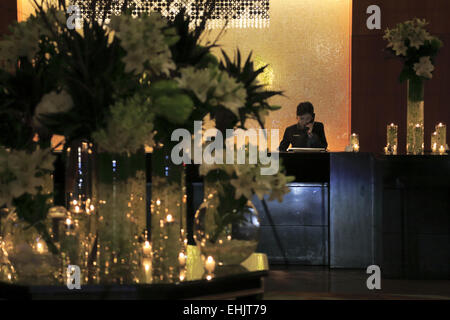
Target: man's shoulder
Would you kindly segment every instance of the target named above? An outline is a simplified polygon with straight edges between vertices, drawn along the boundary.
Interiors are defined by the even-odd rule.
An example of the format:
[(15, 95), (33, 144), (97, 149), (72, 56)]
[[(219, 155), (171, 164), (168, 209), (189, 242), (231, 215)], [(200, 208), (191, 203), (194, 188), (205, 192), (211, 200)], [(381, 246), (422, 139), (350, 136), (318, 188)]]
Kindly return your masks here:
[(324, 127), (324, 124), (321, 122), (315, 122), (315, 126), (316, 125), (319, 127)]
[(292, 125), (286, 128), (286, 132), (291, 132), (296, 130), (297, 128), (297, 124), (293, 124), (295, 125)]

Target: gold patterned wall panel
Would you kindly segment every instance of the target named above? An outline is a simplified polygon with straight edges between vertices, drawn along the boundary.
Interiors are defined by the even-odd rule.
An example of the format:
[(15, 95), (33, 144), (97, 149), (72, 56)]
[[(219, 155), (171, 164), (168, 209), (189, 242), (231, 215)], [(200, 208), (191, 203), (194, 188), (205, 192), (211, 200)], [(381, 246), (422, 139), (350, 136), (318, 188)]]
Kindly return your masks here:
[[(227, 29), (220, 43), (227, 53), (232, 55), (234, 48), (239, 47), (245, 55), (252, 51), (261, 59), (271, 65), (271, 72), (273, 76), (272, 89), (283, 90), (286, 97), (274, 98), (271, 103), (284, 107), (279, 111), (274, 112), (267, 120), (266, 125), (268, 129), (280, 129), (280, 141), (286, 127), (295, 123), (296, 107), (299, 102), (309, 100), (315, 107), (317, 121), (324, 122), (330, 151), (342, 151), (348, 143), (350, 104), (350, 52), (351, 0), (270, 0), (270, 27), (263, 29)], [(218, 31), (214, 31), (209, 37), (213, 40)]]
[[(342, 151), (348, 142), (350, 123), (350, 55), (351, 23), (351, 0), (270, 0), (270, 26), (266, 28), (233, 28), (227, 29), (219, 44), (232, 56), (234, 48), (239, 47), (246, 56), (252, 50), (259, 63), (270, 63), (270, 71), (266, 78), (272, 83), (272, 89), (284, 91), (285, 97), (273, 98), (272, 103), (284, 107), (279, 111), (274, 112), (267, 120), (266, 125), (267, 129), (280, 129), (280, 141), (286, 127), (295, 123), (296, 107), (299, 102), (309, 100), (315, 107), (317, 121), (324, 122), (330, 151)], [(32, 10), (28, 0), (18, 0), (19, 18), (24, 19)], [(211, 30), (208, 38), (214, 40), (219, 30)]]

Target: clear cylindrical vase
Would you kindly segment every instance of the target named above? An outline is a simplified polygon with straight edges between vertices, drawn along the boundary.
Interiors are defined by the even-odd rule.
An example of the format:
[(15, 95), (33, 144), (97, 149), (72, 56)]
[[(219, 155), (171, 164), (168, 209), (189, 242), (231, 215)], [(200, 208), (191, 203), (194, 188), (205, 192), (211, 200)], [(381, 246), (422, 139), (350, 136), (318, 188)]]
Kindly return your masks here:
[(98, 203), (96, 213), (98, 217), (98, 240), (96, 244), (99, 278), (100, 283), (107, 283), (128, 284), (141, 282), (143, 275), (142, 261), (143, 257), (142, 246), (145, 241), (146, 221), (146, 178), (145, 153), (143, 150), (133, 154), (115, 154), (99, 151), (96, 155), (96, 178), (95, 197)]
[(407, 85), (408, 86), (407, 93), (407, 144), (406, 148), (408, 154), (414, 155), (423, 154), (424, 146), (424, 133), (423, 129), (424, 125), (424, 80), (419, 78), (409, 79)]
[(185, 169), (183, 165), (175, 165), (170, 159), (171, 144), (166, 142), (163, 146), (154, 147), (151, 164), (152, 168), (151, 197), (151, 227), (150, 231), (153, 253), (153, 281), (157, 283), (160, 282), (177, 282), (184, 279), (186, 263), (187, 249), (187, 237), (186, 200)]

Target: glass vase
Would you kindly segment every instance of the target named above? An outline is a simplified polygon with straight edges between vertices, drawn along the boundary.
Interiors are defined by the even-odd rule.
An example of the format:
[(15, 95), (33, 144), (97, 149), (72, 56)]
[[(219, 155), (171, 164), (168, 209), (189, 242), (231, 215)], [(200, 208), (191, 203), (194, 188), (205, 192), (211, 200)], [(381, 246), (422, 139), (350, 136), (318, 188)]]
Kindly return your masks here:
[[(46, 242), (34, 227), (19, 219), (15, 211), (10, 211), (6, 209), (2, 209), (0, 215), (0, 281), (25, 285), (55, 285), (59, 284), (63, 281), (61, 269), (61, 262), (59, 254), (50, 252)], [(44, 224), (48, 225), (47, 220)]]
[(211, 256), (218, 266), (225, 266), (238, 265), (249, 257), (256, 250), (259, 239), (260, 226), (258, 212), (250, 200), (235, 200), (233, 194), (226, 196), (219, 196), (218, 184), (207, 182), (205, 185), (205, 193), (204, 201), (196, 212), (194, 224), (194, 239), (202, 254), (206, 258)]
[(143, 150), (133, 154), (114, 154), (103, 152), (96, 152), (96, 184), (94, 196), (98, 203), (96, 211), (98, 218), (98, 240), (96, 244), (99, 279), (99, 283), (111, 283), (124, 284), (139, 283), (142, 276), (142, 246), (145, 241), (146, 219), (146, 194), (145, 153)]
[(423, 154), (424, 146), (424, 130), (423, 132), (424, 124), (424, 80), (419, 78), (409, 79), (407, 85), (408, 89), (407, 90), (407, 147), (406, 145), (407, 154), (416, 155)]
[(82, 284), (91, 283), (96, 283), (98, 280), (98, 272), (96, 272), (97, 245), (98, 243), (97, 227), (96, 200), (94, 196), (95, 190), (95, 149), (92, 143), (86, 140), (81, 139), (70, 142), (64, 151), (65, 159), (65, 205), (68, 212), (58, 214), (62, 216), (53, 223), (58, 230), (56, 233), (61, 247), (61, 256), (63, 263), (63, 272), (70, 265), (76, 265), (80, 267), (81, 277)]
[(167, 142), (165, 144), (155, 147), (153, 151), (151, 164), (152, 168), (151, 195), (151, 227), (150, 232), (153, 254), (153, 281), (157, 283), (162, 282), (170, 283), (179, 281), (184, 279), (187, 254), (187, 235), (186, 231), (187, 219), (185, 173), (185, 169), (183, 165), (176, 165), (170, 160), (171, 143)]

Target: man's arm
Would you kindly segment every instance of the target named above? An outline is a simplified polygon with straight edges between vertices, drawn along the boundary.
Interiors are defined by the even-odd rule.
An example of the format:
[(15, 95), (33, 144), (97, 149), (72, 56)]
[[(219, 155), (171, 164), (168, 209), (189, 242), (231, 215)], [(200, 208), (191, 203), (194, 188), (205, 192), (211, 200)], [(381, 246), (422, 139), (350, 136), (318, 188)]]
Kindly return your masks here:
[(288, 148), (291, 143), (290, 142), (288, 131), (288, 129), (286, 129), (284, 133), (284, 135), (282, 141), (280, 142), (279, 151), (284, 152), (282, 151), (287, 151)]
[(322, 123), (315, 123), (314, 128), (314, 132), (309, 133), (308, 136), (307, 147), (314, 148), (327, 148), (328, 145), (326, 139), (324, 129), (324, 127)]
[(327, 148), (328, 146), (327, 140), (325, 135), (324, 126), (321, 122), (320, 127), (320, 129), (318, 133), (319, 142), (321, 147), (323, 148)]

